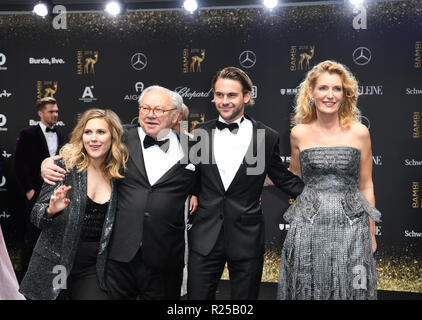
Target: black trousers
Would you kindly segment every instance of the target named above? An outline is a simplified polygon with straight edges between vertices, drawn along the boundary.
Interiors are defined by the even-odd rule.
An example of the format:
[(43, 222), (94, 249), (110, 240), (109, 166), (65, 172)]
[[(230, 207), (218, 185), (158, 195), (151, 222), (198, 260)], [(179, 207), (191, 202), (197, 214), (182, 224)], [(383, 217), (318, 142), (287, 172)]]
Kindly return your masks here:
[(181, 286), (183, 277), (183, 267), (166, 270), (161, 270), (147, 266), (143, 261), (142, 256), (142, 249), (140, 248), (134, 258), (129, 263), (121, 262), (109, 259), (107, 263), (106, 274), (106, 284), (110, 299), (121, 300), (125, 299), (132, 300), (176, 300), (180, 299)]
[(224, 234), (222, 229), (215, 246), (209, 255), (205, 256), (191, 250), (189, 252), (187, 293), (189, 300), (215, 300), (217, 287), (224, 269), (225, 264), (227, 261), (230, 279), (231, 297), (232, 300), (254, 300), (258, 299), (263, 267), (263, 256), (258, 258), (233, 261), (228, 258), (225, 252), (224, 243)]
[(62, 289), (57, 299), (60, 300), (109, 300), (107, 293), (100, 288), (96, 267), (97, 256), (99, 248), (99, 242), (92, 242), (80, 241), (73, 266), (67, 281), (67, 289)]

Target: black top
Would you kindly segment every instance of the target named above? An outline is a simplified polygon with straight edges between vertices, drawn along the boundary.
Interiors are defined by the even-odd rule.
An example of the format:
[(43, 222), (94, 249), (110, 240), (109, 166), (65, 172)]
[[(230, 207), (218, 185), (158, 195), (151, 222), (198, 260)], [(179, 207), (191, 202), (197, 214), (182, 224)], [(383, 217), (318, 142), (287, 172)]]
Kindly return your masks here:
[(91, 242), (100, 242), (105, 217), (109, 203), (109, 200), (105, 203), (101, 204), (97, 203), (92, 200), (87, 196), (87, 202), (83, 222), (81, 236), (81, 240)]

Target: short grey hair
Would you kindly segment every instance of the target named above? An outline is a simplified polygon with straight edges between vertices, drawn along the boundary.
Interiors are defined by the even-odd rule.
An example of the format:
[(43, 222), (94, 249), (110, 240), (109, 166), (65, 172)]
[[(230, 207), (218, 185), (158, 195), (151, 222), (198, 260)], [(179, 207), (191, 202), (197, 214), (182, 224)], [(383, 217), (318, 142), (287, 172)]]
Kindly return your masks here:
[(153, 90), (161, 90), (165, 92), (170, 96), (172, 101), (172, 105), (177, 108), (177, 111), (182, 112), (183, 99), (180, 94), (174, 91), (168, 89), (164, 87), (157, 85), (153, 85), (144, 89), (138, 99), (138, 105), (141, 105), (141, 102), (145, 94)]

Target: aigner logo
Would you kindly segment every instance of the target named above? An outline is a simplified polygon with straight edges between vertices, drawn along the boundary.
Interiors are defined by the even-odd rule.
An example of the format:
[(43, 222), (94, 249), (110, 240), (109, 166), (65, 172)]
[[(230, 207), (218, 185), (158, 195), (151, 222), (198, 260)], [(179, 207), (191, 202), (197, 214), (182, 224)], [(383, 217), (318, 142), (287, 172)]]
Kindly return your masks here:
[(7, 70), (7, 67), (2, 66), (6, 63), (6, 56), (2, 53), (0, 51), (0, 70)]
[(39, 99), (47, 97), (54, 97), (58, 89), (58, 81), (37, 81), (37, 99)]
[(138, 100), (140, 95), (144, 89), (144, 85), (143, 82), (136, 82), (134, 87), (137, 94), (129, 94), (125, 95), (124, 100), (136, 101)]
[(84, 51), (81, 50), (77, 51), (77, 73), (78, 75), (89, 74), (95, 74), (95, 64), (96, 64), (98, 60), (99, 52), (90, 50)]
[(190, 49), (185, 48), (183, 51), (183, 73), (202, 72), (201, 65), (205, 59), (206, 51), (206, 50), (202, 48), (200, 49)]
[(147, 65), (147, 58), (145, 54), (141, 53), (135, 53), (131, 58), (131, 64), (134, 69), (139, 71), (144, 69)]
[(239, 57), (239, 62), (242, 67), (247, 68), (251, 68), (255, 65), (256, 61), (256, 56), (254, 52), (249, 50), (246, 50), (241, 53)]
[[(291, 46), (290, 49), (290, 71), (303, 70), (309, 70), (310, 68), (310, 60), (314, 57), (315, 51), (315, 46), (313, 45), (304, 45), (300, 46)], [(299, 56), (299, 59), (296, 58)]]
[(352, 55), (353, 60), (355, 64), (361, 66), (365, 65), (369, 63), (371, 59), (371, 52), (368, 48), (364, 47), (360, 47), (356, 49), (355, 49)]

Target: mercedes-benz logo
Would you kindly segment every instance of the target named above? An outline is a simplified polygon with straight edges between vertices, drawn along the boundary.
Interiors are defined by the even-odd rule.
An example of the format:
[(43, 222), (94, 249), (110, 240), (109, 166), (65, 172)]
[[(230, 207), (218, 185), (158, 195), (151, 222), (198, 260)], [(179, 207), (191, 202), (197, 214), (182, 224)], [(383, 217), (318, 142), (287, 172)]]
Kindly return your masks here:
[(247, 50), (248, 51), (244, 51), (240, 54), (239, 59), (240, 65), (245, 68), (250, 68), (254, 66), (256, 62), (256, 56), (254, 52)]
[(356, 49), (355, 49), (352, 55), (354, 63), (358, 65), (365, 65), (369, 63), (371, 59), (371, 52), (368, 48), (364, 47), (360, 47)]
[(136, 70), (141, 70), (145, 68), (147, 64), (147, 57), (142, 53), (136, 53), (132, 56), (131, 61), (131, 63), (132, 67)]

